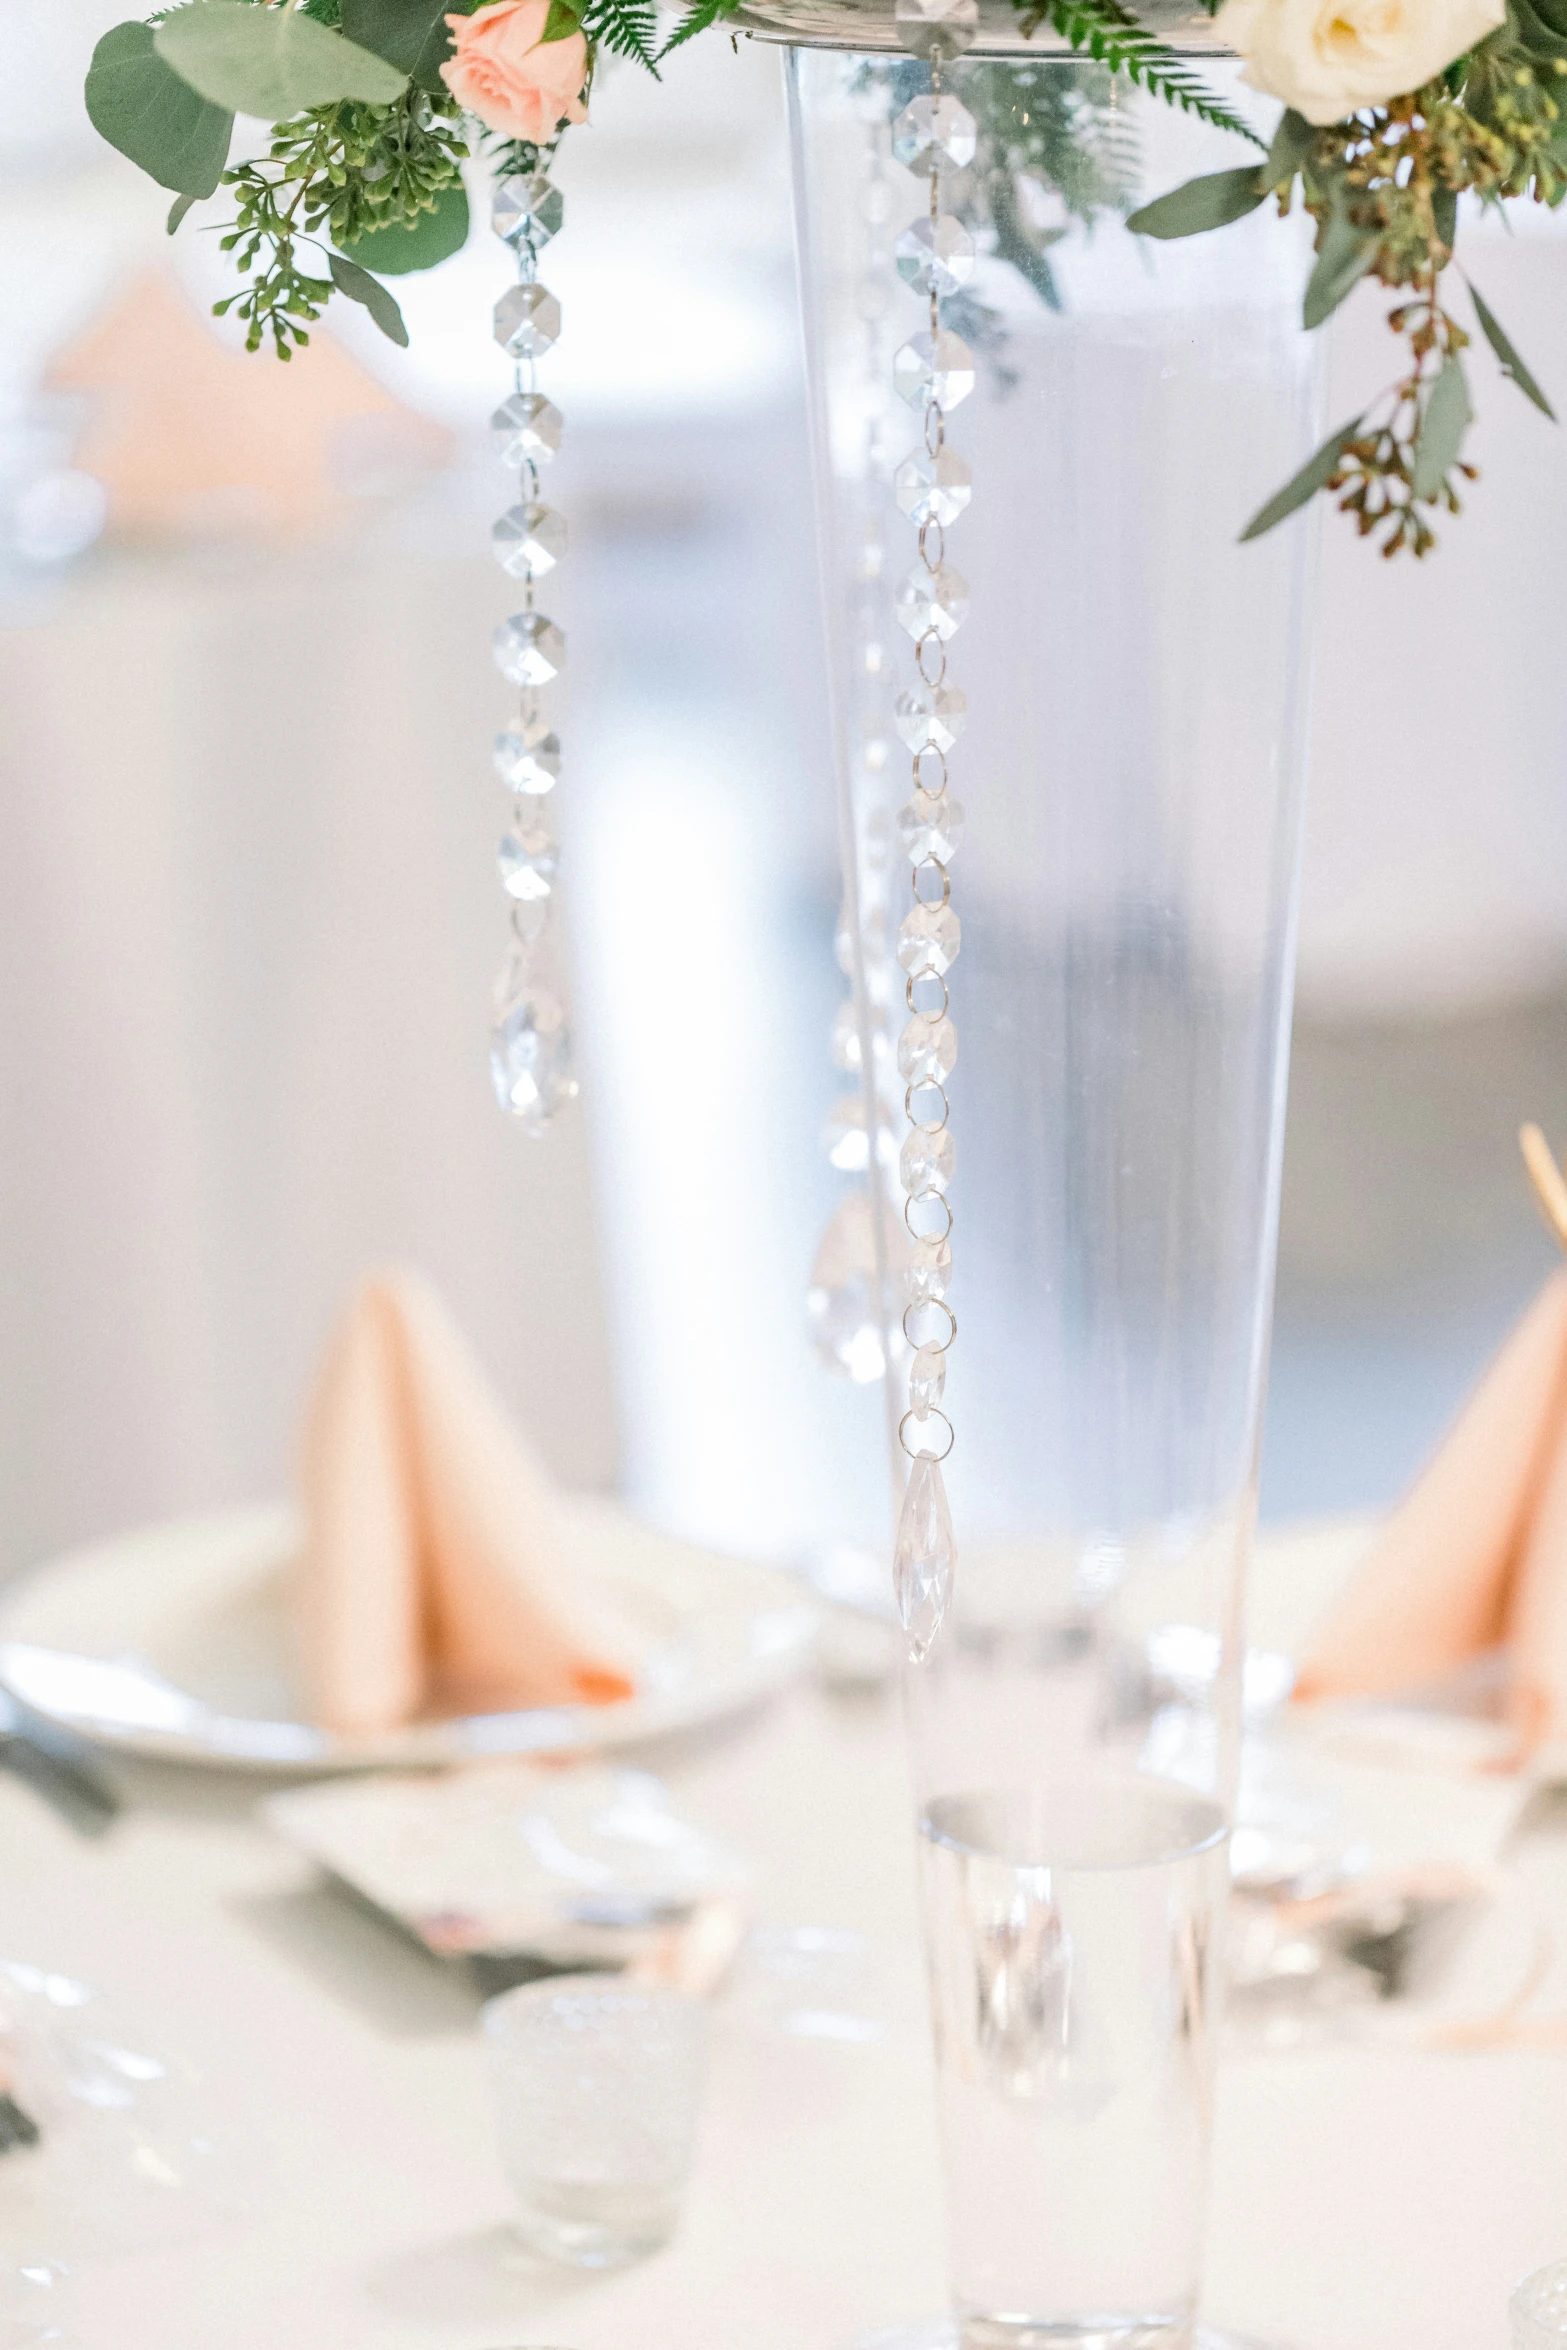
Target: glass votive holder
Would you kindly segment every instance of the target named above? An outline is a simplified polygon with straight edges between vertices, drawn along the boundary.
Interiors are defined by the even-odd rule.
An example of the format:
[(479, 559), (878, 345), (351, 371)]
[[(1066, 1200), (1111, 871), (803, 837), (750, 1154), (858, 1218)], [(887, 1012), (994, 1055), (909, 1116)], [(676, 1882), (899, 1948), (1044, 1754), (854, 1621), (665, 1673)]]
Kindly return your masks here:
[(529, 2247), (561, 2263), (593, 2269), (621, 2265), (659, 2247), (674, 2231), (693, 2162), (706, 2059), (707, 2014), (702, 2001), (676, 1990), (601, 1974), (556, 1977), (518, 1987), (486, 2003), (483, 2019), (503, 2162), (517, 2198), (519, 2232)]
[(1533, 2273), (1522, 2281), (1509, 2300), (1512, 2350), (1567, 2350), (1567, 2261), (1561, 2261)]

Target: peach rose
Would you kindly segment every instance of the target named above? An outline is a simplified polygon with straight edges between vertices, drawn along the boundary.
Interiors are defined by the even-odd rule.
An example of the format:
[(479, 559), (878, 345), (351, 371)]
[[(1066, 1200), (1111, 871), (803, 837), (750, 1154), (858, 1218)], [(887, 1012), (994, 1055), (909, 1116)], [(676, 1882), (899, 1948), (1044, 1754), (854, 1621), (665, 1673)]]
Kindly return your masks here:
[(551, 0), (494, 0), (470, 16), (448, 15), (445, 21), (453, 34), (454, 54), (441, 68), (441, 76), (463, 106), (494, 131), (541, 145), (552, 138), (562, 120), (580, 123), (588, 118), (581, 96), (588, 69), (587, 42), (580, 31), (546, 42), (542, 38)]

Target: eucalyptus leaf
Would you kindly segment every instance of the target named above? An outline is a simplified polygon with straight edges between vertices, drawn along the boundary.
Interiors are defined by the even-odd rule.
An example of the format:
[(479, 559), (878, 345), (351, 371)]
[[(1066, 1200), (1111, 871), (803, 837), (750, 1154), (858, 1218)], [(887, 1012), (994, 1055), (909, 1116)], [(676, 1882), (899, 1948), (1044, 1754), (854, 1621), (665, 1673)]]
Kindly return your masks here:
[(393, 224), (366, 233), (352, 241), (351, 258), (380, 275), (408, 274), (435, 266), (463, 247), (469, 231), (469, 208), (466, 194), (460, 183), (438, 192), (433, 211), (420, 211), (411, 227)]
[(157, 53), (191, 88), (213, 103), (269, 121), (285, 120), (307, 108), (352, 99), (388, 104), (401, 94), (409, 77), (381, 58), (291, 8), (256, 6), (249, 0), (191, 0), (164, 19), (153, 36)]
[(1567, 57), (1567, 36), (1556, 30), (1545, 13), (1527, 0), (1508, 0), (1509, 17), (1517, 40), (1532, 58), (1548, 61)]
[(1554, 422), (1558, 420), (1549, 401), (1521, 359), (1502, 327), (1476, 289), (1466, 278), (1466, 282), (1482, 330), (1503, 371), (1548, 419)]
[(141, 22), (126, 22), (107, 31), (97, 43), (85, 83), (87, 114), (100, 135), (165, 187), (195, 199), (214, 193), (226, 163), (233, 124), (232, 112), (210, 102), (190, 87), (156, 51), (153, 27)]
[(1451, 353), (1446, 359), (1427, 398), (1415, 446), (1412, 470), (1413, 492), (1418, 499), (1431, 500), (1438, 496), (1448, 471), (1457, 458), (1473, 414), (1461, 362)]
[(454, 44), (445, 18), (449, 15), (466, 15), (474, 13), (481, 0), (447, 0), (447, 5), (437, 13), (412, 70), (412, 79), (416, 87), (436, 93), (444, 92), (446, 87), (439, 68), (452, 57)]
[(1274, 187), (1286, 179), (1293, 179), (1303, 168), (1315, 135), (1314, 126), (1293, 109), (1286, 109), (1275, 131), (1265, 167), (1268, 184)]
[(1458, 195), (1455, 189), (1440, 187), (1433, 191), (1431, 199), (1433, 222), (1437, 235), (1450, 254), (1455, 241), (1458, 209)]
[(1353, 226), (1342, 206), (1336, 203), (1330, 212), (1313, 271), (1306, 290), (1303, 315), (1308, 330), (1321, 324), (1339, 305), (1370, 266), (1376, 250), (1376, 237)]
[(333, 252), (328, 258), (332, 280), (340, 292), (364, 306), (383, 333), (396, 344), (405, 348), (410, 338), (398, 304), (389, 291), (368, 271), (355, 262)]
[(176, 232), (185, 217), (199, 199), (193, 195), (183, 194), (176, 197), (167, 217), (166, 232), (171, 238)]
[(444, 29), (443, 19), (453, 0), (341, 0), (341, 30), (346, 38), (406, 74), (412, 74), (433, 29)]
[(1201, 176), (1188, 182), (1130, 215), (1126, 225), (1135, 233), (1163, 239), (1181, 238), (1226, 225), (1250, 213), (1264, 201), (1268, 187), (1263, 173), (1254, 165)]
[(1358, 414), (1339, 429), (1321, 446), (1304, 467), (1254, 515), (1241, 535), (1241, 544), (1259, 538), (1305, 504), (1323, 488), (1335, 469), (1346, 447), (1359, 431), (1362, 419)]

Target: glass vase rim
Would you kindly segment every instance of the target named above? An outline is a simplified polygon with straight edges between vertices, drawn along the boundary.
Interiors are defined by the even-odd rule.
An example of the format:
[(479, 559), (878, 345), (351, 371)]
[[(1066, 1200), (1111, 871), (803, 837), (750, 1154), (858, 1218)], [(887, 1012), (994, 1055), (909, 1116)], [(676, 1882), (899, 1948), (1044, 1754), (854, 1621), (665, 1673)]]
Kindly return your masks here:
[[(751, 37), (795, 47), (866, 54), (910, 54), (907, 23), (899, 21), (894, 0), (743, 0), (728, 22)], [(1013, 0), (978, 0), (979, 30), (963, 59), (1083, 58), (1048, 21), (1025, 35), (1020, 10)], [(1235, 51), (1215, 33), (1214, 20), (1200, 0), (1140, 0), (1138, 22), (1176, 54), (1212, 59), (1234, 57)]]

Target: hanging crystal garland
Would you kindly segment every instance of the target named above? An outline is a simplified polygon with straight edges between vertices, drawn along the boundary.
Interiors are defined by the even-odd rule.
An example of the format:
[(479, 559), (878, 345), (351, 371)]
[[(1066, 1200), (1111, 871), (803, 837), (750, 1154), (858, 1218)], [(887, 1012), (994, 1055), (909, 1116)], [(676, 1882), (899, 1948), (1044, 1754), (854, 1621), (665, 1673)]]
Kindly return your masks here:
[(898, 819), (910, 865), (912, 903), (899, 928), (897, 947), (909, 1017), (897, 1043), (908, 1128), (899, 1163), (906, 1226), (914, 1245), (902, 1331), (914, 1352), (898, 1439), (911, 1464), (893, 1552), (895, 1597), (914, 1659), (929, 1655), (951, 1598), (957, 1554), (941, 1465), (951, 1450), (955, 1432), (943, 1407), (947, 1355), (958, 1329), (949, 1300), (955, 1150), (946, 1088), (958, 1051), (946, 980), (962, 943), (959, 919), (951, 904), (950, 862), (960, 843), (964, 813), (948, 787), (947, 755), (967, 713), (965, 699), (947, 678), (947, 644), (968, 613), (968, 583), (946, 562), (945, 532), (970, 502), (971, 469), (946, 443), (946, 416), (975, 386), (974, 356), (961, 338), (941, 327), (941, 301), (965, 283), (974, 266), (973, 239), (941, 206), (942, 181), (972, 163), (977, 143), (975, 119), (941, 88), (941, 66), (970, 45), (977, 29), (977, 0), (898, 0), (897, 16), (910, 50), (930, 61), (931, 91), (910, 101), (892, 128), (896, 160), (928, 176), (928, 205), (896, 245), (899, 273), (929, 301), (928, 327), (902, 346), (894, 360), (894, 385), (922, 417), (922, 437), (895, 477), (897, 505), (918, 530), (918, 561), (897, 589), (896, 616), (914, 642), (918, 683), (897, 702), (897, 723), (911, 754), (912, 792)]
[(854, 637), (853, 685), (845, 720), (856, 882), (839, 913), (836, 960), (847, 981), (861, 964), (866, 1001), (862, 1009), (852, 989), (836, 1009), (829, 1042), (833, 1067), (846, 1080), (825, 1128), (822, 1142), (831, 1165), (856, 1180), (833, 1209), (817, 1250), (806, 1295), (807, 1330), (823, 1366), (865, 1385), (881, 1380), (887, 1368), (880, 1290), (884, 1279), (900, 1277), (907, 1252), (888, 1247), (872, 1206), (876, 1183), (890, 1177), (895, 1163), (887, 947), (892, 828), (884, 802), (884, 778), (892, 747), (888, 739), (892, 616), (885, 578), (887, 517), (890, 501), (888, 310), (892, 294), (890, 225), (896, 201), (890, 164), (889, 97), (884, 77), (873, 70), (854, 97), (864, 129), (863, 170), (856, 196), (855, 304), (862, 339), (859, 378), (864, 430), (856, 479), (858, 552), (848, 620)]
[(558, 452), (563, 424), (558, 408), (536, 388), (537, 361), (560, 335), (560, 305), (537, 275), (538, 253), (563, 223), (563, 197), (546, 176), (547, 151), (512, 150), (513, 168), (495, 184), (492, 227), (516, 255), (517, 282), (495, 305), (494, 337), (515, 361), (514, 389), (492, 418), (502, 460), (518, 472), (516, 499), (492, 527), (492, 546), (504, 571), (523, 582), (523, 605), (494, 632), (494, 655), (499, 670), (520, 691), (516, 719), (495, 738), (495, 769), (514, 795), (512, 818), (496, 852), (500, 883), (511, 903), (511, 942), (495, 988), (490, 1064), (497, 1100), (537, 1135), (577, 1092), (565, 997), (550, 936), (559, 854), (552, 799), (560, 764), (560, 741), (541, 711), (540, 690), (557, 676), (565, 661), (565, 636), (536, 603), (536, 583), (552, 571), (565, 550), (565, 522), (541, 497), (541, 470)]

